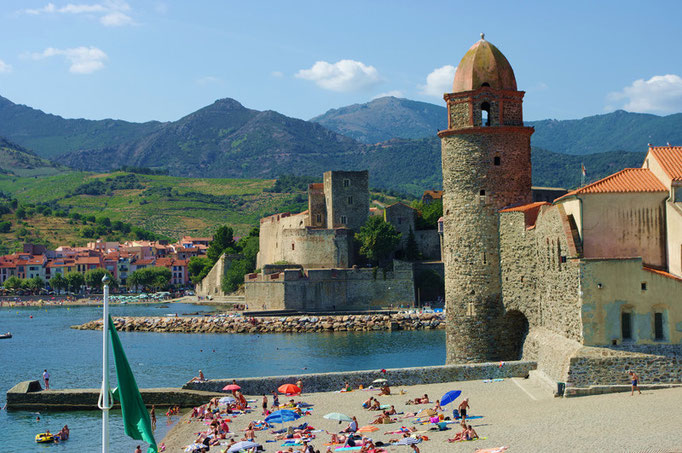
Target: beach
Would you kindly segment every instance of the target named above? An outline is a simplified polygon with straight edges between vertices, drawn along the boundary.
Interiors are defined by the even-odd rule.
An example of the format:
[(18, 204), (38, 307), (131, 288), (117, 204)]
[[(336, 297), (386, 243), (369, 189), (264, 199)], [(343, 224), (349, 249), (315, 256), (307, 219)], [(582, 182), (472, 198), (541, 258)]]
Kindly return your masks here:
[[(649, 451), (666, 452), (682, 452), (682, 437), (680, 429), (682, 422), (682, 388), (647, 390), (633, 396), (628, 392), (576, 398), (556, 398), (527, 379), (513, 378), (497, 382), (469, 381), (392, 388), (392, 396), (376, 396), (382, 404), (394, 405), (398, 412), (414, 412), (434, 405), (405, 405), (406, 401), (427, 394), (433, 402), (449, 390), (461, 390), (462, 394), (453, 404), (458, 405), (464, 398), (469, 398), (470, 406), (469, 415), (483, 417), (470, 420), (472, 426), (483, 439), (465, 442), (448, 443), (447, 440), (460, 431), (459, 424), (450, 424), (447, 431), (429, 431), (430, 426), (416, 424), (414, 417), (390, 424), (376, 425), (380, 430), (365, 435), (376, 441), (387, 441), (401, 436), (385, 432), (398, 430), (401, 426), (415, 427), (430, 439), (417, 444), (421, 452), (473, 452), (479, 449), (507, 446), (510, 452), (582, 451), (627, 452)], [(361, 408), (362, 402), (379, 393), (375, 390), (356, 390), (345, 393), (306, 393), (303, 381), (303, 394), (293, 398), (313, 405), (312, 415), (307, 415), (294, 422), (277, 425), (275, 429), (305, 422), (317, 429), (338, 432), (349, 425), (322, 418), (328, 412), (338, 412), (351, 416), (356, 416), (361, 427), (369, 424), (379, 413)], [(194, 433), (208, 429), (208, 425), (196, 420), (190, 422), (187, 414), (169, 433), (164, 440), (168, 452), (180, 452), (197, 437)], [(246, 397), (257, 401), (250, 404), (255, 409), (249, 414), (231, 418), (230, 431), (242, 437), (249, 422), (261, 419), (261, 395)], [(275, 437), (269, 431), (256, 431), (256, 441), (262, 444), (268, 453), (287, 449), (278, 442), (265, 442)], [(318, 450), (324, 452), (330, 437), (324, 431), (315, 433), (317, 437), (311, 443)], [(407, 452), (412, 450), (405, 446), (391, 446), (386, 451)], [(445, 407), (445, 415), (452, 417), (453, 403)], [(280, 396), (280, 404), (292, 397)], [(225, 448), (212, 447), (210, 451), (221, 451)], [(272, 395), (267, 398), (272, 405)]]

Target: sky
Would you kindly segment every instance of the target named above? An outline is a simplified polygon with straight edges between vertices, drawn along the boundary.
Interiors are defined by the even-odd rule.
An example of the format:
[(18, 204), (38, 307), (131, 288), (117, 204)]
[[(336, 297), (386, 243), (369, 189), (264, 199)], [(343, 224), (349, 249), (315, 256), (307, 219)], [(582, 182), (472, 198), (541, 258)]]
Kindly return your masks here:
[(303, 1), (151, 0), (1, 0), (0, 5), (0, 97), (69, 118), (174, 121), (221, 98), (232, 97), (250, 109), (273, 110), (305, 120), (331, 109), (390, 95), (444, 105), (442, 94), (450, 91), (455, 68), (466, 51), (485, 33), (487, 40), (502, 50), (514, 69), (519, 89), (525, 91), (524, 112), (525, 120), (582, 118), (619, 109), (664, 115), (682, 111), (682, 26), (682, 1), (596, 1), (419, 1), (385, 0)]

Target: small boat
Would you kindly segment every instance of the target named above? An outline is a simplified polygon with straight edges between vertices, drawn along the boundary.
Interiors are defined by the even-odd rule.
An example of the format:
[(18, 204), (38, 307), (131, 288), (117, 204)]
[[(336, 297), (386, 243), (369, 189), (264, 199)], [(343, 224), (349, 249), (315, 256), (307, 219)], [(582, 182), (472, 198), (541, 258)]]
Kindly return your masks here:
[(50, 433), (40, 433), (35, 436), (35, 442), (40, 443), (51, 443), (55, 441), (54, 436)]
[(12, 338), (12, 336), (11, 332), (8, 332), (4, 334), (0, 334), (0, 339), (8, 339)]

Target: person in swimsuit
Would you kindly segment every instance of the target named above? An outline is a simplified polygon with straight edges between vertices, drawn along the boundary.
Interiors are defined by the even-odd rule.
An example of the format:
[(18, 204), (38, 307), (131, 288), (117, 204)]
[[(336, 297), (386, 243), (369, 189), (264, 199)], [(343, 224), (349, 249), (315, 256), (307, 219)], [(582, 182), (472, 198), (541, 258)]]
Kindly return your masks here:
[(152, 430), (155, 430), (156, 428), (156, 421), (157, 423), (155, 412), (155, 405), (152, 405), (150, 412), (150, 417)]
[(263, 395), (262, 407), (263, 409), (263, 415), (266, 415), (267, 411), (267, 407), (268, 403), (267, 397), (264, 393)]
[(639, 377), (634, 371), (630, 370), (629, 373), (631, 381), (632, 388), (631, 391), (631, 396), (635, 395), (634, 394), (635, 388), (641, 395), (641, 391), (638, 386), (639, 378)]
[(49, 380), (50, 376), (46, 369), (45, 369), (43, 374), (42, 376), (44, 381), (45, 389), (48, 390), (49, 390)]
[(463, 422), (466, 420), (467, 412), (467, 411), (470, 407), (469, 404), (469, 400), (467, 397), (465, 400), (461, 402), (458, 408), (461, 417)]

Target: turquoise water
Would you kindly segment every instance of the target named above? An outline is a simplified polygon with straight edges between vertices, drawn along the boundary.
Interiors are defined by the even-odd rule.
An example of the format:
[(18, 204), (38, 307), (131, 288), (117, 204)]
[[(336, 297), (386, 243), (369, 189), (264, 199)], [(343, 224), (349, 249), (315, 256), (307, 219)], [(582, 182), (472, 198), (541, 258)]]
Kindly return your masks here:
[[(418, 366), (439, 365), (445, 362), (444, 331), (427, 331), (249, 335), (239, 334), (176, 334), (120, 332), (120, 337), (139, 386), (144, 387), (180, 386), (202, 369), (207, 378), (224, 378)], [(101, 384), (101, 331), (84, 331), (69, 329), (70, 325), (80, 324), (101, 317), (101, 307), (55, 307), (49, 308), (23, 307), (19, 308), (0, 308), (0, 332), (12, 331), (14, 338), (0, 341), (0, 407), (4, 406), (5, 392), (21, 380), (41, 379), (42, 370), (47, 368), (51, 375), (50, 385), (54, 388), (99, 388)], [(0, 413), (0, 452), (42, 451), (46, 449), (57, 451), (89, 452), (100, 450), (101, 416), (99, 412), (40, 413), (41, 421), (35, 422), (36, 414), (21, 411), (9, 413), (3, 409)], [(169, 308), (154, 306), (111, 306), (111, 316), (158, 316), (169, 312), (186, 313), (211, 309), (192, 305), (174, 304)], [(138, 442), (124, 437), (119, 413), (112, 413), (112, 451), (132, 452)], [(33, 442), (34, 435), (47, 429), (57, 432), (66, 423), (71, 430), (71, 440), (59, 445), (40, 445)], [(158, 423), (156, 437), (160, 440), (167, 430), (166, 417), (157, 409)], [(112, 363), (111, 375), (113, 381), (114, 371)]]

